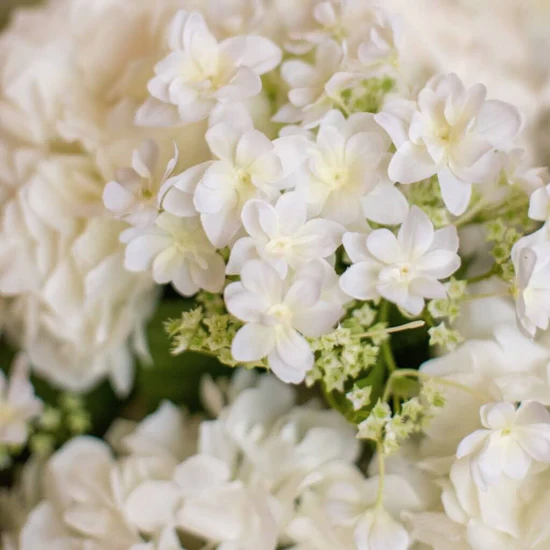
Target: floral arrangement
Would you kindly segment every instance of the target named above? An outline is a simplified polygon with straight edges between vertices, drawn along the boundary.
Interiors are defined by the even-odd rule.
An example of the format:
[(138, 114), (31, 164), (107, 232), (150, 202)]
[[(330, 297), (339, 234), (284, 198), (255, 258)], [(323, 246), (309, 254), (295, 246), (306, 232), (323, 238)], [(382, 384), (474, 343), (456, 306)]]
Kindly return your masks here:
[(550, 546), (550, 332), (550, 180), (545, 168), (536, 167), (533, 117), (449, 71), (423, 71), (409, 12), (364, 0), (49, 0), (44, 6), (19, 11), (0, 37), (0, 300), (4, 359), (0, 376), (0, 543), (3, 550), (430, 550), (547, 550)]

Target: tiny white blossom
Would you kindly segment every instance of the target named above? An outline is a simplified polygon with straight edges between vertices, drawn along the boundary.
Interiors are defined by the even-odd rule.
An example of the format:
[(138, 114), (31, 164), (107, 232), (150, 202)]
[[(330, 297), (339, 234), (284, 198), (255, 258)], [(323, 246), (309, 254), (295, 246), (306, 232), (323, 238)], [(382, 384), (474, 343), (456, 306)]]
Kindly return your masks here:
[(152, 97), (138, 110), (136, 121), (141, 125), (162, 126), (195, 121), (208, 117), (217, 104), (236, 103), (259, 94), (262, 87), (260, 76), (276, 67), (281, 59), (281, 52), (278, 46), (268, 39), (260, 36), (244, 35), (230, 37), (219, 43), (210, 31), (200, 13), (180, 10), (173, 19), (169, 33), (170, 54), (155, 66), (155, 76), (149, 83), (148, 88)]
[(481, 489), (497, 482), (503, 474), (517, 481), (524, 479), (534, 462), (550, 463), (550, 414), (544, 406), (536, 402), (524, 402), (517, 408), (511, 403), (493, 403), (482, 406), (480, 412), (481, 422), (486, 429), (477, 430), (462, 440), (457, 449), (457, 459), (470, 456), (470, 465), (473, 479)]
[(393, 66), (397, 63), (401, 49), (403, 45), (402, 19), (391, 15), (381, 10), (377, 13), (376, 22), (370, 32), (370, 40), (359, 45), (357, 52), (357, 56), (361, 66), (362, 71), (367, 76), (372, 76), (381, 73), (394, 72)]
[(178, 160), (178, 151), (176, 147), (174, 155), (165, 168), (159, 167), (159, 148), (153, 140), (148, 139), (143, 142), (139, 149), (134, 150), (132, 160), (132, 167), (119, 169), (115, 175), (115, 179), (107, 184), (103, 192), (103, 201), (106, 208), (132, 225), (140, 227), (145, 227), (153, 224), (159, 212), (160, 197), (159, 192), (166, 181), (171, 174)]
[(225, 265), (222, 258), (208, 240), (198, 217), (190, 218), (179, 218), (165, 212), (160, 214), (152, 227), (142, 230), (130, 229), (124, 232), (122, 236), (127, 243), (125, 254), (125, 267), (130, 271), (145, 271), (152, 265), (153, 278), (158, 284), (172, 283), (176, 290), (185, 296), (191, 296), (201, 288), (211, 292), (220, 292), (223, 287), (225, 276)]
[(550, 244), (545, 226), (538, 231), (518, 240), (512, 249), (511, 256), (516, 275), (516, 307), (518, 326), (527, 336), (531, 337), (535, 335), (537, 328), (544, 330), (548, 327), (550, 316)]
[(357, 411), (365, 407), (371, 402), (371, 396), (372, 386), (367, 386), (362, 388), (356, 387), (351, 391), (346, 394), (347, 399), (352, 403), (355, 411)]
[(20, 354), (13, 363), (9, 381), (6, 378), (5, 374), (0, 369), (0, 444), (15, 445), (24, 445), (28, 436), (28, 422), (36, 417), (42, 412), (42, 401), (35, 396), (33, 385), (29, 379), (29, 369), (28, 360), (25, 355)]
[(250, 259), (260, 258), (274, 267), (282, 278), (286, 277), (289, 268), (297, 269), (311, 260), (325, 258), (333, 254), (341, 243), (344, 228), (338, 223), (321, 218), (307, 219), (307, 206), (302, 196), (295, 192), (283, 194), (274, 206), (263, 200), (256, 199), (246, 202), (242, 212), (242, 221), (245, 229), (250, 236), (241, 238), (234, 244), (226, 270), (228, 274), (238, 274), (246, 261)]
[(428, 217), (420, 208), (413, 206), (399, 230), (397, 237), (388, 229), (378, 229), (367, 235), (356, 233), (346, 233), (343, 239), (344, 247), (353, 264), (341, 277), (340, 282), (342, 290), (352, 297), (361, 300), (376, 299), (382, 297), (396, 304), (413, 315), (419, 314), (424, 306), (424, 298), (441, 298), (446, 296), (445, 286), (438, 280), (449, 276), (460, 266), (460, 259), (457, 253), (458, 247), (458, 238), (456, 228), (452, 225), (436, 231)]
[(284, 62), (281, 67), (281, 75), (290, 88), (288, 95), (289, 102), (280, 109), (272, 119), (277, 122), (288, 123), (300, 122), (306, 128), (315, 127), (333, 107), (333, 102), (330, 95), (336, 92), (333, 85), (327, 88), (330, 81), (341, 69), (344, 55), (341, 47), (334, 40), (327, 40), (318, 46), (315, 53), (314, 66), (300, 59), (294, 59)]
[(284, 179), (283, 165), (273, 142), (260, 132), (254, 129), (250, 121), (238, 128), (225, 123), (217, 124), (206, 133), (206, 139), (211, 150), (216, 159), (207, 166), (195, 189), (194, 196), (194, 206), (201, 215), (201, 220), (208, 238), (218, 249), (227, 246), (242, 226), (241, 213), (244, 205), (250, 198), (263, 198), (272, 201), (280, 195), (280, 186), (285, 186)]
[(467, 89), (455, 74), (433, 77), (419, 94), (416, 102), (401, 100), (388, 103), (384, 110), (375, 116), (376, 121), (387, 131), (397, 148), (389, 166), (389, 176), (392, 181), (408, 184), (425, 179), (437, 174), (444, 204), (453, 215), (460, 215), (465, 211), (470, 201), (473, 183), (484, 183), (496, 176), (500, 167), (499, 156), (495, 151), (510, 148), (521, 127), (522, 119), (517, 110), (509, 104), (497, 100), (485, 101), (486, 88), (480, 84)]
[[(307, 152), (308, 157), (307, 161), (297, 178), (296, 189), (305, 196), (311, 213), (325, 217), (346, 225), (354, 224), (363, 218), (363, 201), (379, 184), (384, 183), (386, 164), (388, 156), (389, 140), (374, 121), (373, 115), (366, 113), (355, 113), (347, 119), (338, 111), (333, 110), (322, 121), (314, 144), (309, 145)], [(386, 215), (389, 219), (391, 209), (402, 210), (402, 202), (406, 202), (403, 196), (389, 184), (388, 186), (399, 196), (393, 208), (389, 203)], [(379, 218), (384, 218), (382, 213)]]
[(300, 383), (313, 365), (313, 353), (305, 337), (317, 337), (330, 331), (343, 313), (341, 306), (333, 300), (327, 300), (323, 294), (326, 279), (325, 268), (322, 262), (311, 262), (304, 270), (283, 281), (275, 269), (260, 260), (249, 260), (243, 267), (241, 273), (241, 282), (233, 283), (226, 287), (224, 297), (228, 311), (246, 323), (238, 332), (233, 341), (232, 354), (236, 360), (246, 362), (257, 361), (267, 356), (270, 369), (284, 382)]

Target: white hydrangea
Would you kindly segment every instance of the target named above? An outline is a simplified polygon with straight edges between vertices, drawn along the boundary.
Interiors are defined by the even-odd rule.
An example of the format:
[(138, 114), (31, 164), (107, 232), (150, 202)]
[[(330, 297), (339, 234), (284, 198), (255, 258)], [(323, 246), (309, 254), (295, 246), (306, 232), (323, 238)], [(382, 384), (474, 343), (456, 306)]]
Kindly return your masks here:
[(195, 121), (208, 117), (216, 105), (222, 103), (236, 103), (258, 94), (262, 89), (261, 75), (272, 70), (281, 62), (281, 52), (277, 45), (264, 37), (251, 35), (233, 36), (219, 43), (209, 30), (201, 13), (180, 10), (171, 23), (169, 33), (170, 54), (155, 66), (155, 76), (147, 86), (152, 97), (138, 111), (136, 120), (139, 124), (154, 126), (172, 125)]
[(259, 258), (273, 266), (283, 279), (290, 269), (298, 269), (313, 260), (326, 258), (332, 255), (340, 245), (344, 229), (340, 224), (323, 218), (308, 219), (306, 202), (302, 196), (294, 191), (281, 196), (273, 206), (264, 200), (257, 199), (248, 201), (243, 208), (242, 215), (243, 226), (250, 236), (239, 239), (233, 246), (226, 270), (228, 274), (239, 274), (245, 262), (250, 259)]
[(531, 467), (538, 462), (550, 463), (550, 414), (544, 406), (535, 402), (523, 402), (517, 410), (511, 403), (497, 403), (484, 405), (481, 409), (480, 414), (484, 429), (475, 431), (462, 440), (457, 449), (457, 459), (469, 456), (474, 481), (483, 489), (488, 485), (498, 483), (502, 474), (519, 481), (527, 476)]
[(294, 392), (271, 376), (264, 376), (250, 386), (235, 380), (235, 400), (221, 410), (217, 419), (200, 422), (198, 447), (195, 453), (196, 437), (175, 407), (167, 403), (137, 426), (127, 430), (120, 424), (116, 431), (125, 432), (115, 445), (124, 453), (116, 459), (102, 441), (84, 436), (70, 441), (49, 460), (43, 476), (44, 496), (32, 511), (21, 532), (21, 550), (29, 550), (39, 544), (46, 548), (68, 548), (113, 549), (123, 547), (135, 550), (182, 550), (178, 534), (191, 534), (209, 544), (222, 544), (248, 550), (275, 550), (278, 544), (288, 540), (285, 534), (287, 524), (292, 520), (297, 499), (307, 485), (331, 474), (330, 468), (352, 463), (357, 459), (359, 450), (353, 429), (334, 411), (321, 410), (313, 403), (296, 407)]
[(191, 296), (197, 293), (200, 288), (212, 292), (221, 292), (225, 281), (225, 265), (222, 258), (208, 240), (198, 217), (188, 218), (180, 218), (163, 211), (157, 218), (153, 226), (142, 230), (131, 228), (121, 235), (122, 239), (127, 242), (124, 264), (129, 271), (138, 272), (146, 270), (152, 265), (153, 278), (158, 284), (172, 283), (176, 290), (185, 296)]
[(277, 271), (268, 264), (259, 260), (248, 260), (241, 269), (241, 281), (227, 286), (224, 295), (226, 305), (230, 313), (246, 323), (235, 336), (232, 346), (232, 355), (237, 361), (252, 362), (267, 357), (270, 369), (284, 382), (300, 383), (313, 365), (313, 353), (305, 337), (317, 337), (330, 331), (343, 313), (341, 305), (328, 297), (326, 272), (323, 262), (319, 261), (281, 280)]
[(495, 177), (500, 169), (499, 158), (495, 151), (509, 149), (520, 130), (522, 122), (519, 112), (510, 105), (498, 100), (485, 100), (486, 90), (481, 84), (467, 89), (455, 74), (434, 77), (418, 95), (416, 102), (399, 100), (387, 104), (382, 112), (375, 115), (375, 119), (388, 133), (397, 149), (389, 165), (389, 176), (392, 181), (408, 184), (425, 179), (437, 174), (443, 200), (448, 210), (455, 215), (460, 215), (467, 209), (471, 196), (473, 183), (485, 183)]
[(345, 233), (344, 244), (346, 251), (353, 263), (341, 277), (340, 284), (343, 291), (356, 299), (370, 300), (382, 297), (398, 305), (411, 314), (418, 315), (424, 307), (424, 298), (446, 297), (445, 287), (438, 281), (449, 276), (460, 266), (460, 259), (457, 254), (458, 240), (455, 226), (451, 226), (435, 231), (427, 215), (417, 207), (412, 207), (400, 228), (397, 237), (389, 229), (380, 229), (373, 231), (368, 235), (357, 233)]

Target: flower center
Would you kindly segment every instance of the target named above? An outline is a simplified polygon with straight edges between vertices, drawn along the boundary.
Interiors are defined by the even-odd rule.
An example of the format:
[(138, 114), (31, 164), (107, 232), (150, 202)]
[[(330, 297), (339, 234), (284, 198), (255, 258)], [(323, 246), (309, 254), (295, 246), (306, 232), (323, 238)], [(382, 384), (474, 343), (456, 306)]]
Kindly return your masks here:
[(292, 316), (292, 312), (288, 306), (284, 304), (276, 304), (270, 308), (267, 312), (269, 316), (275, 320), (280, 324), (286, 324), (290, 322)]
[(292, 239), (286, 236), (282, 236), (272, 240), (266, 245), (266, 249), (270, 252), (274, 254), (283, 254), (289, 251), (292, 246)]
[(241, 201), (245, 202), (256, 195), (257, 190), (255, 186), (252, 181), (252, 176), (248, 171), (241, 169), (235, 169), (236, 185), (236, 190), (238, 194)]
[(349, 175), (349, 169), (345, 166), (339, 166), (333, 168), (329, 174), (327, 178), (331, 185), (332, 189), (339, 189), (347, 183)]

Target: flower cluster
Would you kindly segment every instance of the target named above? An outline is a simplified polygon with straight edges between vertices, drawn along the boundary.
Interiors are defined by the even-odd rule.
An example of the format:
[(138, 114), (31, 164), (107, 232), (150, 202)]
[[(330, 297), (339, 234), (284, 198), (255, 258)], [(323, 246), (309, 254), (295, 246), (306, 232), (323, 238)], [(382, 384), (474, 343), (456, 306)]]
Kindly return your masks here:
[[(417, 71), (414, 17), (403, 10), (400, 18), (371, 0), (156, 0), (50, 0), (43, 9), (19, 12), (0, 42), (0, 318), (6, 340), (22, 351), (7, 381), (0, 370), (0, 467), (27, 446), (32, 456), (14, 490), (0, 493), (0, 522), (9, 550), (60, 548), (71, 550), (193, 550), (198, 545), (217, 550), (467, 550), (543, 550), (549, 546), (550, 426), (550, 176), (531, 161), (536, 147), (526, 137), (524, 116), (511, 104), (493, 97), (499, 91), (455, 74), (451, 62), (428, 74)], [(137, 360), (154, 363), (147, 376), (163, 376), (157, 360), (166, 349), (149, 348), (144, 328), (158, 304), (173, 356), (182, 355), (177, 386), (191, 386), (185, 359), (197, 353), (236, 369), (231, 383), (202, 378), (203, 409), (212, 417), (186, 415), (168, 400), (142, 422), (115, 421), (104, 440), (81, 434), (98, 433), (84, 399), (73, 394), (42, 395), (29, 379), (29, 368), (61, 391), (88, 392), (106, 378), (131, 413), (148, 407), (140, 385), (132, 397)], [(25, 487), (40, 475), (40, 494)]]

